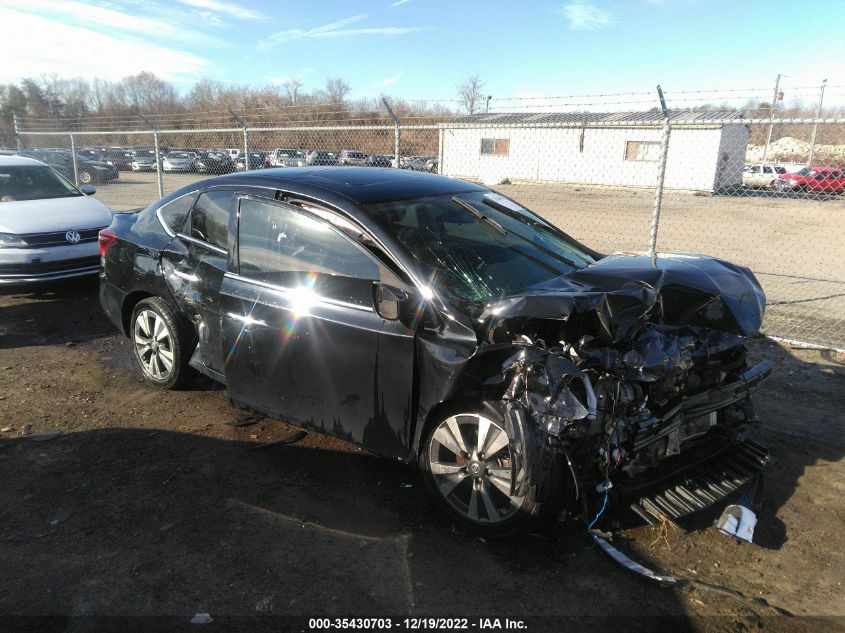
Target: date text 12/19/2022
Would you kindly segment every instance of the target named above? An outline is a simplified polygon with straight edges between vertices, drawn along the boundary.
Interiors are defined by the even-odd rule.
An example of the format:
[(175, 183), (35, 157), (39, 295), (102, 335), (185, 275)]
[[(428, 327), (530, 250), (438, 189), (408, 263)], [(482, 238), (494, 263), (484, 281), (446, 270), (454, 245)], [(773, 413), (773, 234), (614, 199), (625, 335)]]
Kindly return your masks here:
[(386, 618), (311, 618), (308, 622), (308, 630), (402, 630), (406, 631), (425, 630), (524, 630), (528, 628), (524, 620), (516, 618), (507, 618), (485, 617), (479, 618), (415, 617), (398, 619)]

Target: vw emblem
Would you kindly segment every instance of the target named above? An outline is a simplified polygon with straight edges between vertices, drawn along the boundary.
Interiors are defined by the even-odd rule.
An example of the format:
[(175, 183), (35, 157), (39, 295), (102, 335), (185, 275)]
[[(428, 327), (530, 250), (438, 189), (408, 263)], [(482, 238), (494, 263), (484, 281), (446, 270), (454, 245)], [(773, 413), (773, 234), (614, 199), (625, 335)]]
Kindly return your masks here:
[(70, 243), (75, 244), (79, 242), (81, 238), (80, 233), (75, 230), (71, 230), (66, 232), (65, 237), (66, 241)]

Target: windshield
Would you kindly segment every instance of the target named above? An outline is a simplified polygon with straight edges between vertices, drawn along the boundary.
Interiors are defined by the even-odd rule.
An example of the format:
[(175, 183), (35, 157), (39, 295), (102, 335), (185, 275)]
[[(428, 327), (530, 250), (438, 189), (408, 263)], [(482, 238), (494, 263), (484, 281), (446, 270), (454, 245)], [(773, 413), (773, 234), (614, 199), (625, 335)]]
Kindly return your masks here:
[(167, 159), (187, 159), (191, 158), (191, 155), (185, 152), (172, 152), (167, 155)]
[(0, 166), (0, 202), (19, 201), (73, 197), (84, 195), (69, 182), (48, 167), (35, 165), (31, 166)]
[(590, 264), (594, 261), (589, 255), (563, 238), (557, 230), (537, 216), (498, 194), (480, 192), (460, 194), (454, 201), (452, 195), (385, 202), (369, 205), (367, 209), (382, 228), (394, 235), (417, 263), (422, 274), (436, 287), (458, 300), (475, 301), (519, 294), (536, 285)]
[(814, 174), (815, 172), (806, 167), (798, 171), (797, 174), (803, 176), (809, 176)]
[(134, 154), (136, 158), (152, 158), (155, 156), (155, 152), (151, 150), (135, 150)]
[(280, 157), (303, 157), (304, 153), (299, 150), (287, 149), (285, 150), (277, 150), (277, 155)]

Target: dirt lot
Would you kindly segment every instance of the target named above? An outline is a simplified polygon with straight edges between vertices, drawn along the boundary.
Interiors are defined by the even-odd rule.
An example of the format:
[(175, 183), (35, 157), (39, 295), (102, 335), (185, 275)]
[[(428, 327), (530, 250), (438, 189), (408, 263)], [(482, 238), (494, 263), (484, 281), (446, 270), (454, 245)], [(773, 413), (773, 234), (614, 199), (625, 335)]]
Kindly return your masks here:
[[(845, 201), (842, 197), (771, 193), (746, 190), (737, 195), (719, 196), (670, 191), (665, 194), (657, 246), (661, 251), (703, 253), (720, 257), (750, 267), (759, 278), (769, 298), (765, 327), (769, 334), (789, 339), (812, 342), (845, 350), (845, 257), (841, 256), (845, 238)], [(654, 191), (646, 189), (534, 184), (499, 185), (499, 191), (525, 204), (588, 245), (603, 252), (648, 250)], [(116, 210), (122, 211), (145, 206), (157, 198), (157, 174), (122, 172), (119, 181), (100, 186), (97, 197)], [(165, 174), (164, 191), (169, 192), (205, 177), (191, 174)]]
[[(426, 615), (504, 617), (543, 616), (529, 622), (529, 630), (697, 630), (702, 631), (845, 630), (843, 529), (845, 372), (842, 356), (755, 340), (752, 354), (772, 359), (776, 373), (756, 398), (762, 423), (757, 436), (770, 446), (772, 459), (755, 545), (738, 544), (710, 528), (689, 532), (642, 527), (626, 530), (615, 541), (643, 563), (692, 581), (680, 589), (660, 588), (622, 570), (589, 545), (582, 526), (572, 523), (539, 526), (535, 532), (506, 540), (481, 540), (458, 529), (433, 506), (413, 469), (365, 455), (356, 448), (312, 435), (295, 445), (261, 447), (293, 429), (269, 418), (241, 428), (228, 425), (244, 414), (228, 406), (225, 390), (202, 381), (180, 392), (160, 392), (144, 385), (130, 363), (128, 346), (99, 311), (96, 279), (54, 287), (0, 291), (0, 575), (0, 629), (90, 630), (103, 620), (83, 616), (172, 616), (167, 625), (185, 625), (198, 611), (212, 614), (217, 630), (244, 629), (247, 616), (293, 615), (326, 616)], [(23, 622), (9, 619), (13, 615), (79, 616), (71, 621)], [(120, 621), (111, 631), (139, 622), (146, 631), (162, 621), (139, 619)], [(280, 620), (260, 619), (269, 630), (286, 630)]]

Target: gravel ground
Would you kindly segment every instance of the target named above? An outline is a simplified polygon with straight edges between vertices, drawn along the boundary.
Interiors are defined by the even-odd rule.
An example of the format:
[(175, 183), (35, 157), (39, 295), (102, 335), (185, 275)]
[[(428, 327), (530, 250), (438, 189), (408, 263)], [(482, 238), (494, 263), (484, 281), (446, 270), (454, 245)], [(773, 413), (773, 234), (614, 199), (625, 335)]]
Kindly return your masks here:
[[(186, 625), (195, 613), (210, 613), (222, 630), (244, 628), (248, 616), (292, 615), (329, 616), (424, 615), (545, 617), (530, 622), (529, 630), (613, 630), (796, 631), (845, 630), (843, 536), (845, 359), (834, 353), (792, 348), (764, 339), (752, 341), (752, 356), (772, 359), (776, 372), (756, 398), (762, 423), (757, 434), (773, 454), (754, 545), (739, 544), (709, 528), (687, 531), (646, 527), (624, 530), (614, 541), (642, 563), (693, 581), (680, 589), (655, 586), (618, 568), (588, 543), (582, 528), (573, 523), (541, 525), (534, 532), (503, 540), (482, 540), (456, 528), (429, 500), (414, 469), (373, 457), (338, 441), (311, 435), (294, 446), (263, 446), (292, 432), (284, 422), (266, 419), (245, 427), (230, 426), (245, 414), (229, 407), (224, 389), (202, 380), (182, 391), (162, 392), (144, 385), (131, 363), (127, 344), (98, 309), (96, 279), (44, 288), (0, 291), (0, 553), (0, 630), (46, 630), (51, 621), (34, 626), (9, 616), (61, 615), (56, 630), (90, 630), (103, 620), (84, 616), (136, 616), (110, 628), (121, 631), (134, 622), (147, 631), (162, 623), (141, 616), (171, 616), (168, 625)], [(277, 620), (266, 619), (267, 630), (284, 630)]]

